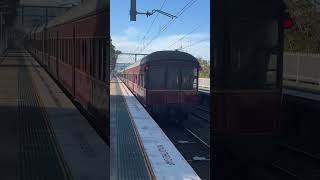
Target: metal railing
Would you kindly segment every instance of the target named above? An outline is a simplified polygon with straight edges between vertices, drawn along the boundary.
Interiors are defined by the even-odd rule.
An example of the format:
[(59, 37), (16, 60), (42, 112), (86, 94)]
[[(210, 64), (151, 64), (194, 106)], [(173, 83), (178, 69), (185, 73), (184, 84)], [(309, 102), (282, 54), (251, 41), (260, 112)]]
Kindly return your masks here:
[(283, 85), (286, 86), (292, 86), (306, 88), (316, 90), (320, 89), (320, 54), (312, 54), (292, 53), (286, 53), (284, 54), (284, 58), (283, 67), (284, 65), (283, 74)]
[(210, 78), (200, 78), (198, 79), (199, 81), (199, 85), (198, 85), (200, 89), (210, 89)]

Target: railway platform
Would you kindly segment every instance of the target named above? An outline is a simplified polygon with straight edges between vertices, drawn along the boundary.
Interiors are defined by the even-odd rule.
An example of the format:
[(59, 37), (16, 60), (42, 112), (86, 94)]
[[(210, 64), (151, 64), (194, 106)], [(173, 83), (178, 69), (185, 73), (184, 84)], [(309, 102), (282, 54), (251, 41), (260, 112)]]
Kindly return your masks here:
[(110, 153), (111, 155), (110, 163), (112, 164), (111, 171), (111, 179), (137, 179), (141, 180), (146, 179), (177, 180), (181, 180), (185, 179), (196, 180), (200, 179), (199, 177), (165, 134), (131, 92), (120, 79), (113, 76), (110, 85), (110, 116), (111, 144), (112, 144)]
[(9, 50), (0, 58), (0, 131), (1, 144), (0, 161), (1, 168), (0, 179), (8, 179), (12, 180), (17, 179), (31, 180), (40, 179), (52, 180), (75, 179), (90, 179), (92, 180), (109, 179), (109, 148), (96, 132), (54, 81), (46, 72), (31, 56), (25, 49), (15, 49)]

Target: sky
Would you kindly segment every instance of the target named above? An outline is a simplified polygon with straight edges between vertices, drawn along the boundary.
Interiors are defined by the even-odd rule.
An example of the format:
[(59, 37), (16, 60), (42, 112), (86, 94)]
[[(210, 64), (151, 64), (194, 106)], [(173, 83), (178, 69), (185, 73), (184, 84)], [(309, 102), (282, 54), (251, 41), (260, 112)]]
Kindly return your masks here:
[[(210, 0), (137, 0), (137, 11), (142, 12), (151, 11), (155, 9), (159, 9), (173, 15), (177, 15), (177, 18), (173, 19), (164, 15), (157, 13), (148, 17), (145, 15), (137, 15), (137, 21), (130, 21), (129, 11), (130, 9), (130, 0), (111, 0), (110, 13), (110, 25), (112, 42), (116, 49), (128, 53), (146, 53), (146, 54), (161, 50), (173, 50), (181, 48), (181, 50), (189, 53), (196, 57), (200, 57), (206, 60), (210, 60)], [(129, 63), (134, 62), (133, 56), (120, 55), (117, 62)], [(143, 57), (138, 56), (138, 59)]]

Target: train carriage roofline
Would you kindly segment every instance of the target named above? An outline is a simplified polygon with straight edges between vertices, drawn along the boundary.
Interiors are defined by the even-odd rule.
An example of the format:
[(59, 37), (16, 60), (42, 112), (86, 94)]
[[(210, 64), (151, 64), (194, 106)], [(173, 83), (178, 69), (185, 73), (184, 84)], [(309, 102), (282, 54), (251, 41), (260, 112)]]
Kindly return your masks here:
[(48, 23), (47, 28), (55, 27), (55, 26), (59, 25), (73, 21), (80, 19), (87, 16), (93, 15), (101, 11), (106, 11), (107, 9), (107, 0), (87, 0), (81, 4), (67, 11), (62, 15), (55, 18)]
[(200, 66), (198, 61), (195, 57), (188, 53), (180, 51), (175, 50), (173, 51), (157, 51), (150, 54), (141, 59), (141, 61), (139, 61), (127, 67), (123, 70), (120, 72), (124, 72), (124, 71), (132, 68), (138, 66), (152, 62), (154, 62), (164, 60), (181, 60), (188, 61), (196, 63)]

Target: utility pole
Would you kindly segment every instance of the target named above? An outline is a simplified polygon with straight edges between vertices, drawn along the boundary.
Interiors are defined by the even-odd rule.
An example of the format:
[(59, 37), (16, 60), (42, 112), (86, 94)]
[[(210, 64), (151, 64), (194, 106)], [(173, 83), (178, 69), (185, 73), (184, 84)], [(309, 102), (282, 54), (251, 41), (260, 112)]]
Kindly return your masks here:
[(143, 14), (147, 16), (148, 17), (154, 14), (155, 13), (159, 13), (169, 17), (172, 19), (177, 18), (177, 17), (169, 13), (165, 12), (161, 10), (155, 9), (150, 12), (151, 11), (143, 12), (138, 12), (136, 9), (136, 0), (131, 0), (130, 11), (130, 21), (136, 21), (136, 15), (139, 14)]

